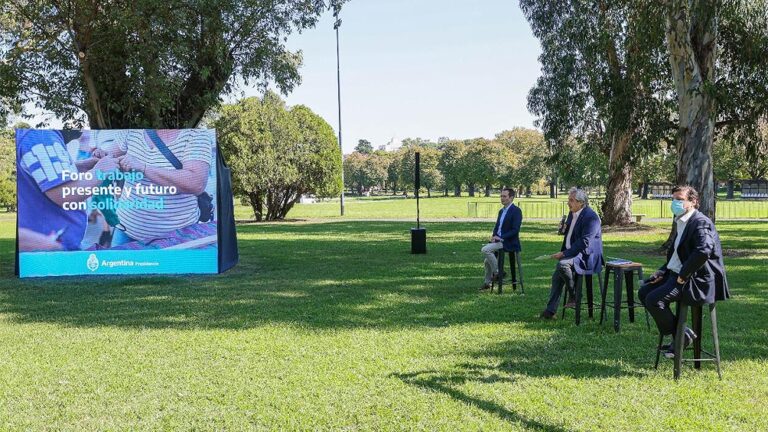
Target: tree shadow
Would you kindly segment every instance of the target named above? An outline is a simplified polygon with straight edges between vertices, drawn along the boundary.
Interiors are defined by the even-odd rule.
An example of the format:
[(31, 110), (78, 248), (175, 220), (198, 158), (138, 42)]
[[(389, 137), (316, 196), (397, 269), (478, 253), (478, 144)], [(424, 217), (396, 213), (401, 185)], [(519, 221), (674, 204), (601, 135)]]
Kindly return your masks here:
[(471, 381), (486, 383), (493, 383), (501, 381), (513, 382), (512, 378), (507, 378), (496, 375), (488, 377), (479, 370), (469, 368), (454, 374), (447, 375), (437, 371), (430, 370), (418, 372), (401, 374), (395, 374), (389, 375), (401, 380), (407, 384), (430, 391), (436, 391), (447, 395), (454, 399), (470, 406), (475, 407), (494, 415), (503, 420), (510, 423), (524, 425), (527, 429), (556, 432), (565, 432), (570, 430), (561, 426), (553, 425), (530, 419), (496, 402), (468, 394), (456, 387)]

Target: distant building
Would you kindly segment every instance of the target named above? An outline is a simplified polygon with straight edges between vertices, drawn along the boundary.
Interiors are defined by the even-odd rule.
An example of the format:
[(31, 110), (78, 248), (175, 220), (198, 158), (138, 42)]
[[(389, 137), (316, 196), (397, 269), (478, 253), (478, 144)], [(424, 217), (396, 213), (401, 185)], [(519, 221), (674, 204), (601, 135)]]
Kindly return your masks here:
[(390, 141), (385, 144), (378, 147), (378, 150), (381, 150), (389, 152), (398, 150), (402, 145), (402, 140), (401, 140), (395, 136), (393, 136), (390, 140)]

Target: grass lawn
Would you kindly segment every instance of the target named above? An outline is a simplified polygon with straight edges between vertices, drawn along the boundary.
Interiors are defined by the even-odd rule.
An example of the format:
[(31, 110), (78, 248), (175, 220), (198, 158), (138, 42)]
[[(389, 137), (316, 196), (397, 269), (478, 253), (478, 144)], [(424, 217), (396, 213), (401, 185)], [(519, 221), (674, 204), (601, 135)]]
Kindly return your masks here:
[[(340, 204), (338, 199), (309, 204), (296, 204), (286, 216), (290, 219), (336, 218), (341, 219), (399, 219), (416, 217), (416, 200), (412, 198), (406, 199), (402, 197), (383, 196), (381, 197), (347, 197), (345, 201), (345, 216), (340, 218)], [(494, 218), (501, 207), (498, 195), (486, 198), (479, 195), (475, 197), (437, 197), (420, 199), (420, 211), (422, 219), (464, 219), (469, 217)], [(719, 219), (768, 219), (768, 201), (730, 200), (721, 199), (717, 203), (717, 214)], [(520, 206), (526, 218), (559, 218), (567, 212), (567, 195), (563, 194), (555, 200), (547, 197), (516, 198), (515, 203)], [(644, 214), (646, 218), (662, 218), (671, 219), (670, 200), (649, 200), (633, 199), (633, 213)], [(235, 209), (236, 218), (243, 220), (253, 219), (253, 211), (249, 206), (237, 205)], [(593, 205), (600, 200), (592, 198)]]
[[(240, 265), (216, 277), (92, 277), (20, 280), (13, 277), (13, 219), (0, 217), (0, 430), (441, 430), (654, 431), (663, 430), (768, 431), (765, 406), (768, 402), (768, 284), (764, 274), (768, 261), (768, 222), (719, 222), (734, 299), (717, 306), (724, 377), (720, 382), (712, 365), (705, 364), (700, 372), (686, 367), (679, 382), (672, 382), (672, 362), (663, 360), (658, 371), (652, 370), (657, 333), (647, 330), (643, 317), (631, 325), (624, 314), (621, 333), (587, 318), (578, 328), (569, 313), (564, 321), (546, 322), (536, 318), (545, 304), (553, 261), (531, 259), (560, 247), (552, 222), (525, 222), (523, 237), (526, 296), (507, 290), (502, 296), (477, 292), (482, 272), (479, 249), (491, 226), (488, 222), (428, 223), (428, 255), (409, 255), (409, 223), (377, 221), (243, 225), (239, 227)], [(605, 234), (605, 254), (638, 260), (650, 271), (664, 259), (654, 250), (666, 235), (666, 222), (644, 232)], [(709, 332), (704, 332), (705, 348), (710, 344)]]

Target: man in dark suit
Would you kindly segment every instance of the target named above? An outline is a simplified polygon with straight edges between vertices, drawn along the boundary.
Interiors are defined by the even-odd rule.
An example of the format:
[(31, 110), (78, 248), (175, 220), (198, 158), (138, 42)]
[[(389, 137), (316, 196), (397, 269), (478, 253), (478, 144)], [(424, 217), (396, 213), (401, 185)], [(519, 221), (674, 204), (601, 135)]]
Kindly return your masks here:
[(565, 231), (565, 237), (562, 243), (560, 252), (550, 256), (558, 261), (552, 277), (552, 283), (548, 302), (546, 308), (540, 316), (545, 319), (555, 319), (557, 309), (564, 286), (567, 286), (570, 300), (566, 307), (573, 307), (575, 274), (588, 275), (599, 273), (604, 263), (601, 234), (601, 222), (599, 216), (589, 207), (587, 194), (583, 190), (576, 188), (570, 188), (568, 196), (569, 215), (566, 220)]
[(481, 251), (485, 258), (484, 262), (485, 266), (485, 278), (483, 284), (480, 289), (485, 290), (490, 289), (493, 280), (497, 278), (498, 265), (498, 261), (494, 253), (502, 249), (509, 251), (521, 252), (521, 247), (519, 239), (519, 235), (522, 219), (522, 213), (520, 209), (512, 203), (515, 196), (514, 190), (509, 188), (504, 188), (501, 192), (501, 202), (503, 207), (499, 212), (489, 243), (484, 246)]
[[(699, 199), (697, 191), (692, 186), (676, 186), (672, 191), (672, 211), (675, 216), (676, 239), (668, 250), (666, 263), (647, 280), (639, 290), (638, 297), (653, 317), (660, 332), (664, 335), (674, 334), (676, 326), (676, 317), (670, 309), (670, 303), (680, 300), (689, 305), (713, 303), (717, 300), (725, 300), (730, 296), (724, 267), (722, 249), (719, 236), (712, 221), (706, 216), (698, 211)], [(686, 326), (683, 347), (686, 347), (698, 336)], [(674, 358), (673, 343), (666, 348), (665, 356)]]

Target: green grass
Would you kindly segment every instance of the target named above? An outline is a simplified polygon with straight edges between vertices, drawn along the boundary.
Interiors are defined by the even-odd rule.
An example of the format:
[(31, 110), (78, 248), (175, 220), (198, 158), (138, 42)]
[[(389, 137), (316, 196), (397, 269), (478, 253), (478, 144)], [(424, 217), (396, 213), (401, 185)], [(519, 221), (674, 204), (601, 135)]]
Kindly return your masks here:
[[(544, 322), (536, 317), (545, 304), (553, 262), (531, 258), (557, 250), (559, 242), (551, 223), (525, 222), (523, 235), (526, 296), (508, 290), (502, 295), (477, 293), (481, 278), (480, 245), (490, 229), (489, 222), (428, 223), (428, 255), (409, 255), (409, 223), (379, 221), (243, 225), (239, 227), (240, 264), (226, 274), (212, 277), (156, 276), (17, 280), (13, 276), (13, 221), (6, 216), (0, 219), (0, 430), (479, 430), (618, 431), (699, 430), (768, 431), (764, 408), (768, 400), (768, 285), (764, 273), (768, 260), (768, 222), (735, 222), (718, 224), (728, 256), (726, 264), (734, 298), (717, 306), (724, 377), (720, 382), (711, 364), (698, 371), (685, 367), (680, 382), (672, 382), (672, 362), (663, 361), (658, 371), (652, 370), (656, 332), (647, 330), (643, 317), (631, 325), (624, 314), (620, 333), (589, 319), (576, 327), (570, 314), (564, 321)], [(655, 250), (665, 235), (666, 222), (647, 232), (605, 234), (605, 254), (639, 260), (651, 272), (663, 259)]]
[[(290, 219), (310, 219), (325, 218), (348, 219), (391, 219), (416, 218), (416, 202), (414, 198), (383, 196), (365, 198), (347, 197), (345, 201), (345, 216), (340, 218), (340, 204), (338, 199), (308, 204), (296, 204), (286, 216)], [(435, 197), (420, 199), (420, 214), (422, 219), (464, 219), (469, 217), (494, 218), (501, 205), (498, 196), (486, 198), (481, 196), (471, 197)], [(718, 219), (768, 219), (768, 201), (728, 200), (718, 200), (717, 205)], [(567, 213), (566, 196), (562, 195), (559, 199), (551, 199), (542, 197), (518, 198), (514, 202), (520, 206), (526, 218), (545, 218), (556, 219)], [(633, 199), (633, 212), (643, 214), (648, 218), (658, 218), (671, 219), (670, 200), (647, 200)], [(251, 207), (238, 205), (235, 210), (236, 218), (243, 220), (254, 219)], [(600, 200), (592, 198), (593, 205)]]

